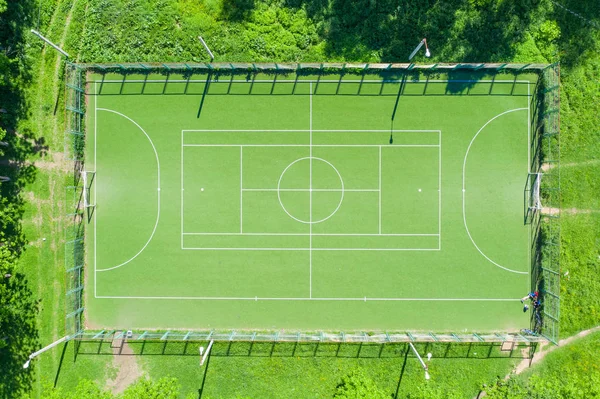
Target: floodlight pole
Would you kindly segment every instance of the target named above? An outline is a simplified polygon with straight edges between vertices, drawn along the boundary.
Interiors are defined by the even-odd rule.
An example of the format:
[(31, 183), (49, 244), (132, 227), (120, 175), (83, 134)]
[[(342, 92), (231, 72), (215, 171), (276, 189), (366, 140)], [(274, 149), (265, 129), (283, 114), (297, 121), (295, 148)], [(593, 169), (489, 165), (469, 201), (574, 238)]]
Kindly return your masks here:
[(31, 33), (32, 33), (37, 36), (45, 42), (51, 46), (63, 55), (68, 58), (69, 58), (69, 54), (67, 53), (58, 46), (45, 37), (37, 31), (33, 29), (31, 29)]
[(428, 380), (430, 379), (430, 376), (428, 372), (428, 367), (423, 360), (414, 346), (410, 341), (409, 344), (411, 348), (420, 362), (425, 372), (425, 379)]
[(23, 366), (24, 370), (28, 368), (32, 359), (45, 352), (68, 340), (71, 336), (65, 336), (45, 347), (29, 355), (28, 359)]
[(214, 55), (213, 54), (204, 40), (201, 36), (198, 36), (199, 39), (202, 44), (205, 48), (209, 55), (211, 59), (211, 63), (214, 59)]
[(420, 42), (410, 55), (408, 59), (410, 61), (416, 54), (421, 48), (424, 44), (426, 49), (425, 55), (426, 57), (430, 57), (431, 54), (429, 50), (427, 45), (426, 38), (425, 38), (420, 41)]
[[(211, 340), (208, 345), (203, 355), (201, 350), (200, 352), (202, 356), (201, 358), (200, 362), (200, 366), (201, 366), (205, 363), (206, 359), (209, 355), (214, 342), (214, 340)], [(201, 349), (203, 349), (202, 347)]]

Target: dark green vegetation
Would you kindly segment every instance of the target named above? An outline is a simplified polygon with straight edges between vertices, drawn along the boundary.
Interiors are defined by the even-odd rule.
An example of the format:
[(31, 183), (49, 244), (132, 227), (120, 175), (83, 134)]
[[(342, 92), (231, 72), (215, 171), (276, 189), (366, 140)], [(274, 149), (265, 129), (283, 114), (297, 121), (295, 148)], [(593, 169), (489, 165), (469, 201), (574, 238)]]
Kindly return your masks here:
[(7, 2), (0, 0), (0, 7), (0, 397), (5, 397), (8, 392), (17, 396), (27, 391), (32, 381), (31, 374), (23, 372), (22, 365), (28, 353), (36, 349), (38, 335), (36, 327), (37, 303), (35, 295), (29, 287), (23, 270), (17, 267), (17, 262), (27, 243), (21, 224), (26, 205), (22, 191), (25, 186), (34, 182), (36, 178), (36, 169), (31, 164), (32, 159), (44, 153), (46, 147), (43, 138), (27, 128), (19, 129), (19, 123), (27, 117), (26, 95), (25, 90), (32, 80), (29, 64), (23, 57), (25, 50), (24, 36), (26, 27), (22, 23), (34, 9), (30, 1), (16, 2)]
[[(149, 1), (20, 0), (0, 2), (0, 108), (11, 112), (0, 112), (0, 126), (8, 132), (3, 140), (12, 144), (0, 159), (0, 175), (12, 177), (10, 184), (1, 184), (2, 207), (17, 217), (2, 231), (13, 243), (23, 239), (19, 232), (24, 232), (28, 242), (25, 253), (15, 247), (4, 257), (3, 268), (10, 268), (17, 283), (2, 281), (1, 302), (13, 297), (10, 308), (3, 305), (0, 322), (0, 397), (15, 397), (35, 379), (35, 397), (41, 397), (41, 380), (53, 382), (62, 363), (59, 384), (69, 391), (81, 377), (96, 379), (102, 386), (110, 356), (79, 356), (74, 364), (70, 344), (61, 364), (61, 349), (42, 355), (28, 373), (19, 368), (35, 342), (23, 345), (2, 338), (10, 336), (8, 318), (21, 318), (12, 334), (33, 330), (25, 339), (34, 341), (37, 329), (40, 337), (36, 348), (64, 335), (64, 280), (62, 235), (64, 207), (61, 201), (65, 184), (65, 163), (61, 163), (63, 114), (55, 109), (62, 103), (62, 66), (52, 49), (45, 49), (37, 38), (24, 35), (30, 27), (37, 28), (81, 61), (103, 62), (126, 61), (181, 61), (206, 59), (195, 37), (199, 32), (205, 36), (220, 60), (268, 61), (352, 61), (403, 60), (424, 35), (431, 45), (434, 61), (455, 62), (511, 61), (562, 62), (562, 91), (561, 120), (563, 208), (578, 210), (562, 215), (562, 270), (570, 273), (562, 282), (561, 333), (565, 336), (598, 323), (600, 304), (598, 281), (600, 235), (597, 187), (600, 164), (592, 162), (600, 155), (600, 133), (597, 122), (600, 111), (599, 3), (594, 0), (561, 0), (557, 3), (579, 13), (579, 17), (550, 1), (485, 0), (352, 2), (348, 1), (210, 1), (179, 0)], [(153, 378), (171, 371), (180, 378), (185, 392), (198, 392), (198, 377), (183, 373), (189, 369), (180, 358), (146, 356), (140, 360)], [(229, 357), (223, 372), (234, 377), (249, 369), (264, 376), (271, 364), (257, 362), (247, 367)], [(317, 382), (322, 368), (303, 367), (301, 371)], [(244, 391), (246, 396), (259, 398), (265, 387), (261, 385)], [(364, 365), (368, 376), (377, 383), (374, 362)], [(289, 381), (277, 379), (268, 388), (271, 393)], [(37, 323), (29, 309), (39, 300)], [(485, 373), (483, 380), (492, 381), (501, 371)], [(459, 396), (471, 398), (477, 390), (472, 387)], [(23, 176), (35, 176), (35, 182), (24, 184)], [(336, 384), (349, 372), (337, 373)], [(39, 158), (36, 169), (25, 167)], [(296, 392), (303, 392), (303, 382), (297, 383)], [(24, 211), (23, 228), (17, 222)], [(8, 167), (12, 159), (21, 167)], [(29, 288), (34, 296), (24, 295)], [(17, 267), (14, 259), (21, 256)]]
[[(101, 75), (89, 83), (88, 110), (87, 170), (95, 170), (92, 199), (98, 204), (88, 229), (87, 318), (97, 328), (210, 328), (336, 330), (514, 331), (529, 325), (518, 300), (529, 288), (528, 225), (523, 225), (523, 177), (528, 172), (529, 96), (535, 75), (520, 75), (512, 96), (512, 76), (498, 76), (493, 86), (487, 78), (469, 87), (432, 78), (425, 95), (408, 95), (423, 92), (425, 78), (405, 84), (390, 140), (390, 120), (401, 85), (399, 79), (349, 75), (339, 84), (340, 74), (324, 76), (278, 76), (274, 85), (268, 74), (257, 74), (250, 84), (244, 73), (233, 80), (222, 77), (204, 93), (206, 75), (194, 75), (189, 84), (171, 75), (166, 95), (138, 94), (144, 80), (128, 75), (128, 82)], [(164, 81), (150, 75), (145, 90), (162, 89)], [(461, 90), (462, 96), (442, 95)]]

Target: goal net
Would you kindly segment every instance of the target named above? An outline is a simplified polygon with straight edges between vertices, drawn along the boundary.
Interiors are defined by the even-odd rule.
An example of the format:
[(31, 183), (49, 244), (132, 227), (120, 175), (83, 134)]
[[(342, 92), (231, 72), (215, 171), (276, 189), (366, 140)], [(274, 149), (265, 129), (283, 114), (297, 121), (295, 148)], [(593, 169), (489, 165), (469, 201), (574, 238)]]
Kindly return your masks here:
[(91, 208), (89, 207), (94, 207), (95, 204), (90, 204), (90, 189), (95, 173), (93, 172), (89, 172), (83, 171), (81, 172), (83, 183), (83, 193), (82, 191), (84, 209)]
[(542, 175), (541, 173), (536, 173), (529, 176), (533, 179), (532, 184), (530, 198), (530, 209), (542, 210), (542, 206), (540, 194), (541, 179)]

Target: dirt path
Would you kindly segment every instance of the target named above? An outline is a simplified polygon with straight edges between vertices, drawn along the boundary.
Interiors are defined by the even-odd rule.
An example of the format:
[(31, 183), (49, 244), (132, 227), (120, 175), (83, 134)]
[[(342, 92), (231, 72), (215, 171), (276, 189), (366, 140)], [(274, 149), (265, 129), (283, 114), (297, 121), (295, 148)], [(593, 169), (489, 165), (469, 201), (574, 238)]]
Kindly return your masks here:
[[(586, 161), (573, 163), (565, 163), (561, 164), (561, 167), (572, 167), (590, 165), (600, 164), (600, 160), (590, 160)], [(542, 172), (546, 172), (556, 167), (558, 165), (555, 163), (547, 163), (542, 165), (542, 169), (541, 167)]]
[(564, 214), (583, 214), (600, 213), (600, 210), (594, 209), (584, 209), (570, 208), (558, 209), (560, 208), (543, 207), (542, 209), (542, 213), (548, 215), (556, 215), (560, 212)]
[(118, 394), (124, 391), (125, 389), (139, 378), (145, 375), (138, 364), (137, 359), (133, 351), (126, 342), (122, 342), (122, 347), (113, 347), (113, 365), (117, 370), (117, 374), (114, 379), (107, 380), (106, 384), (106, 388), (111, 390), (114, 394)]
[[(600, 330), (600, 326), (597, 326), (590, 329), (582, 331), (575, 335), (565, 339), (559, 341), (558, 345), (551, 346), (546, 350), (542, 352), (543, 346), (539, 348), (541, 349), (536, 353), (531, 361), (531, 365), (538, 363), (543, 360), (546, 355), (551, 352), (560, 347), (568, 345), (574, 341), (584, 337), (592, 333)], [(519, 363), (514, 371), (514, 374), (520, 374), (530, 366), (530, 359), (524, 359)], [(507, 379), (511, 376), (509, 375), (504, 379)]]

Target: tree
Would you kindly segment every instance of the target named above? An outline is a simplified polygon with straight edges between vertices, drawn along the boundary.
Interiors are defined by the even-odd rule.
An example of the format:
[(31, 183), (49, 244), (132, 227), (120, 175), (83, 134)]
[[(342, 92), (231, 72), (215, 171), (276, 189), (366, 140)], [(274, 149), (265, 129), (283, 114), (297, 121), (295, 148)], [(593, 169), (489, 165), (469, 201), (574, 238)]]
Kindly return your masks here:
[(17, 397), (28, 390), (33, 375), (22, 367), (28, 355), (38, 348), (36, 322), (37, 304), (23, 275), (19, 273), (7, 273), (6, 271), (12, 270), (17, 258), (15, 254), (6, 247), (0, 245), (0, 393), (8, 392), (12, 395), (7, 397)]

